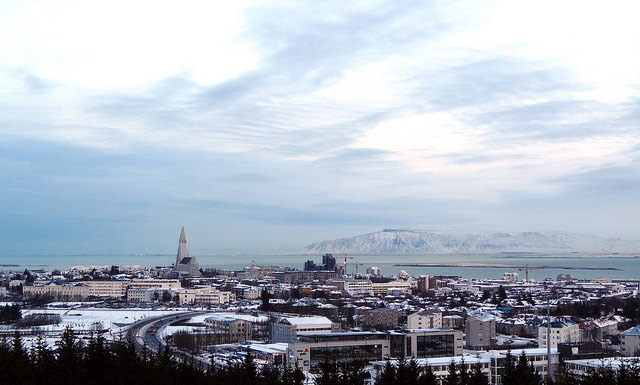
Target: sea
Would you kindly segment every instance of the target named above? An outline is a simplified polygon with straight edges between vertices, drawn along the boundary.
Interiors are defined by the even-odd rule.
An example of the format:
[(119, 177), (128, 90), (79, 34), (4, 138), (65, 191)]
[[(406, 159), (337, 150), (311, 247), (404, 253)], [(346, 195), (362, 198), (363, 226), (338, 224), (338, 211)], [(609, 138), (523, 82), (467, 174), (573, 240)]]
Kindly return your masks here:
[[(496, 253), (498, 254), (428, 255), (366, 255), (356, 256), (347, 260), (347, 271), (353, 274), (357, 261), (359, 272), (364, 273), (368, 266), (377, 266), (383, 275), (397, 275), (402, 269), (413, 276), (430, 275), (460, 276), (466, 278), (500, 279), (505, 272), (516, 272), (525, 277), (524, 267), (536, 268), (529, 271), (529, 278), (537, 280), (554, 279), (560, 274), (570, 274), (577, 279), (640, 279), (640, 255), (547, 254), (517, 253)], [(11, 271), (68, 269), (74, 266), (113, 266), (137, 265), (146, 267), (157, 266), (170, 266), (175, 260), (175, 254), (141, 254), (139, 255), (42, 255), (0, 256), (0, 270)], [(312, 260), (317, 264), (321, 263), (321, 255), (288, 255), (195, 255), (201, 268), (210, 268), (240, 270), (252, 263), (263, 266), (286, 266), (301, 270), (305, 261)], [(343, 263), (344, 257), (336, 256), (337, 264)], [(429, 266), (415, 266), (420, 264), (429, 264)]]

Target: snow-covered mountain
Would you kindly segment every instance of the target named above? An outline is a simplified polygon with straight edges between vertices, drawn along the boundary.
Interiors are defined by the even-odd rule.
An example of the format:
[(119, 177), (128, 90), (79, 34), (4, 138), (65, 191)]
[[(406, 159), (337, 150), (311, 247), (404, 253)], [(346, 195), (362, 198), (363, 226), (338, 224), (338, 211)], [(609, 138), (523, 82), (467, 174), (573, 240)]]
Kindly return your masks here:
[(627, 241), (619, 239), (609, 239), (559, 232), (534, 232), (512, 233), (490, 232), (437, 231), (405, 229), (386, 229), (381, 231), (335, 240), (328, 240), (311, 244), (302, 251), (307, 254), (340, 253), (367, 255), (390, 254), (470, 253), (523, 252), (640, 252), (640, 243), (635, 241)]

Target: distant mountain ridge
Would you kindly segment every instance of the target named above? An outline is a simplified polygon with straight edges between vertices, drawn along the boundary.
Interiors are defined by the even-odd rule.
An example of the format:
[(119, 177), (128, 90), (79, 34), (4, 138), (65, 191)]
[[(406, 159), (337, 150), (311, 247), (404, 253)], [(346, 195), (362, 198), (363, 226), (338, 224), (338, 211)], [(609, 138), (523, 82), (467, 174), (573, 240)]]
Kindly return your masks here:
[(384, 229), (384, 230), (352, 237), (333, 240), (326, 240), (308, 245), (302, 252), (306, 254), (320, 254), (325, 253), (370, 255), (403, 254), (461, 253), (532, 252), (620, 252), (631, 253), (640, 251), (640, 242), (623, 240), (618, 238), (610, 239), (560, 232), (524, 232), (520, 233), (422, 230), (408, 229)]

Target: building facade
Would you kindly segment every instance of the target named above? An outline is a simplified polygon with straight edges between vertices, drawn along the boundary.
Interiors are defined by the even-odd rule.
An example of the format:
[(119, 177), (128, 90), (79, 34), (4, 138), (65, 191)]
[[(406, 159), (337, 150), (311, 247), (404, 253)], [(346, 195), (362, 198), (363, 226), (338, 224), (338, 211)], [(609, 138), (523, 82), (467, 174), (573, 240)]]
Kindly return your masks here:
[(407, 328), (419, 330), (420, 329), (426, 329), (443, 328), (443, 317), (441, 311), (431, 310), (422, 310), (411, 314), (407, 316)]
[(465, 330), (467, 347), (475, 349), (480, 348), (488, 348), (494, 346), (496, 343), (496, 321), (494, 317), (489, 315), (480, 315), (478, 316), (472, 316), (467, 318)]

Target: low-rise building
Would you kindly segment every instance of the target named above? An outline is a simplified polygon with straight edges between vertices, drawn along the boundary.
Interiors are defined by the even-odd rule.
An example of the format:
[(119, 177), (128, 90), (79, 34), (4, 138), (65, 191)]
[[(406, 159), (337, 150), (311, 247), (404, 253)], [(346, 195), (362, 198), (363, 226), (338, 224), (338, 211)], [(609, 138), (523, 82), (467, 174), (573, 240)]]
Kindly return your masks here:
[(129, 282), (127, 281), (105, 280), (107, 281), (86, 281), (82, 282), (89, 288), (89, 296), (99, 297), (106, 298), (113, 298), (117, 299), (124, 298), (126, 295)]
[(412, 282), (404, 281), (390, 281), (392, 282), (376, 283), (372, 283), (372, 287), (374, 295), (387, 295), (390, 289), (400, 289), (401, 293), (405, 295), (411, 294), (412, 290)]
[(302, 336), (299, 341), (289, 343), (288, 350), (287, 363), (292, 367), (296, 366), (305, 372), (317, 368), (318, 364), (328, 357), (336, 362), (353, 361), (367, 361), (382, 360), (389, 357), (390, 351), (390, 340), (388, 334), (380, 332), (350, 332), (346, 333), (336, 333)]
[(220, 291), (210, 287), (200, 287), (202, 288), (183, 289), (178, 292), (179, 303), (182, 305), (197, 304), (222, 304), (235, 301), (235, 296), (232, 292)]
[(228, 313), (224, 313), (208, 317), (204, 320), (205, 325), (210, 329), (215, 339), (215, 344), (233, 343), (254, 340), (265, 339), (268, 334), (268, 317), (264, 316), (259, 317), (255, 316), (244, 315)]
[(298, 341), (289, 343), (289, 350), (288, 361), (289, 365), (297, 364), (304, 372), (316, 367), (321, 361), (327, 357), (338, 362), (353, 361), (371, 361), (408, 357), (415, 358), (438, 357), (448, 357), (461, 355), (463, 351), (462, 341), (463, 337), (461, 331), (441, 329), (434, 329), (404, 332), (355, 332), (320, 334), (300, 336)]
[[(480, 366), (481, 372), (488, 376), (490, 384), (501, 384), (501, 378), (504, 371), (504, 366), (508, 352), (503, 350), (490, 350), (473, 355), (424, 358), (416, 359), (416, 364), (422, 368), (428, 366), (432, 369), (438, 383), (444, 384), (449, 372), (448, 367), (452, 362), (459, 366), (464, 363), (470, 373), (476, 365)], [(536, 372), (544, 377), (547, 373), (548, 363), (547, 353), (546, 349), (530, 349), (514, 350), (509, 352), (516, 361), (522, 353), (526, 356)], [(372, 366), (369, 372), (372, 379), (371, 383), (375, 383), (376, 377), (384, 369), (387, 364), (387, 360), (370, 362)], [(555, 367), (559, 361), (559, 357), (557, 351), (551, 349), (551, 365)], [(393, 365), (398, 365), (398, 360), (393, 360), (389, 362)]]
[(23, 286), (23, 296), (25, 299), (32, 298), (39, 296), (49, 296), (58, 300), (75, 300), (77, 301), (86, 299), (89, 295), (89, 288), (83, 283), (64, 283), (48, 282), (46, 283)]
[(180, 289), (181, 285), (180, 280), (176, 279), (153, 279), (150, 278), (146, 279), (136, 279), (132, 280), (129, 284), (129, 289), (148, 288), (174, 289)]
[(294, 341), (300, 336), (305, 335), (322, 334), (331, 333), (335, 327), (331, 320), (325, 317), (317, 316), (312, 316), (308, 317), (285, 317), (279, 320), (272, 325), (271, 337), (270, 339), (272, 343), (283, 342), (290, 342)]
[(441, 312), (436, 310), (429, 309), (425, 309), (411, 314), (407, 316), (407, 329), (424, 329), (443, 328), (443, 317)]
[[(552, 318), (550, 324), (550, 347), (556, 349), (558, 343), (580, 342), (580, 333), (578, 324), (566, 318)], [(541, 349), (547, 347), (547, 321), (545, 320), (538, 326), (538, 345)]]
[(386, 330), (398, 328), (398, 320), (400, 313), (397, 309), (385, 308), (378, 308), (376, 309), (370, 309), (362, 311), (358, 313), (357, 324), (359, 326), (365, 330), (377, 329), (378, 330)]
[(621, 353), (626, 356), (636, 356), (640, 355), (640, 324), (624, 331), (620, 333), (621, 341)]
[(344, 281), (344, 289), (347, 294), (353, 297), (358, 297), (371, 296), (374, 294), (372, 281), (366, 280), (352, 279), (354, 280), (348, 280)]
[(273, 276), (282, 283), (289, 284), (295, 284), (309, 282), (314, 281), (318, 281), (323, 282), (329, 279), (337, 277), (337, 271), (327, 271), (321, 270), (319, 271), (282, 271), (274, 272)]
[(165, 294), (168, 290), (159, 288), (140, 288), (136, 289), (129, 289), (127, 292), (127, 302), (150, 302), (162, 299)]

